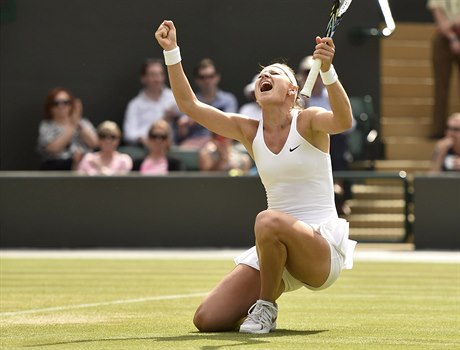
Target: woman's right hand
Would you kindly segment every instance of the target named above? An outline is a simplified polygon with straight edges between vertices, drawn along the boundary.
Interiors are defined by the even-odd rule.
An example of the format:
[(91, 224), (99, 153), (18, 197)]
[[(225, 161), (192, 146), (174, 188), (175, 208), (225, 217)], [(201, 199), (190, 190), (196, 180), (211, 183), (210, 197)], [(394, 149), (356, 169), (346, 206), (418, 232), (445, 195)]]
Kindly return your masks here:
[(164, 20), (158, 28), (155, 33), (155, 37), (160, 45), (165, 51), (169, 51), (177, 47), (176, 30), (173, 22), (168, 20)]

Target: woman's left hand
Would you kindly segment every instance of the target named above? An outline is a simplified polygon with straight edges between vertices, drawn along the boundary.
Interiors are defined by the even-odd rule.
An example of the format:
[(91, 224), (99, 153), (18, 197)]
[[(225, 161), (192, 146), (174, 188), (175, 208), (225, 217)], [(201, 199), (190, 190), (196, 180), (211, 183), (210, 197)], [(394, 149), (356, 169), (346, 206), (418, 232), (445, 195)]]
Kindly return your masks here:
[(321, 38), (316, 36), (316, 43), (315, 50), (313, 54), (313, 58), (322, 60), (321, 71), (326, 72), (329, 70), (332, 63), (335, 52), (335, 46), (332, 38), (326, 37)]
[(71, 122), (76, 126), (78, 126), (82, 118), (82, 109), (83, 109), (81, 100), (80, 99), (76, 99), (74, 103), (72, 111), (70, 117)]

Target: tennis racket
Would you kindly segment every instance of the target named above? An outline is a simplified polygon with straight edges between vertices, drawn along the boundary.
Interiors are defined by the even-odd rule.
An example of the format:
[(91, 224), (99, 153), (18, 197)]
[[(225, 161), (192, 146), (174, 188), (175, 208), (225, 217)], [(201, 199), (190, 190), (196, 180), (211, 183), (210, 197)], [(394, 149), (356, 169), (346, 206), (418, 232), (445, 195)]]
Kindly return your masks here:
[[(325, 34), (326, 37), (332, 37), (335, 32), (337, 27), (341, 21), (344, 13), (346, 12), (352, 1), (353, 0), (334, 0)], [(315, 59), (306, 81), (304, 86), (302, 90), (301, 89), (301, 94), (310, 98), (313, 87), (315, 83), (320, 70), (321, 64), (321, 60)]]

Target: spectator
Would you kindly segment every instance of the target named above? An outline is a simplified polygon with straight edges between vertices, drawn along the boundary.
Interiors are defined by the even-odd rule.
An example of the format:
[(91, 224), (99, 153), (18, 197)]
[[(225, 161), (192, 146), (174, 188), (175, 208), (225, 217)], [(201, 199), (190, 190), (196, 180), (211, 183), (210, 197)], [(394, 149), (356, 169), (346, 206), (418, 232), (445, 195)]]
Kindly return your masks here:
[(168, 156), (168, 153), (172, 143), (172, 132), (168, 123), (164, 120), (159, 119), (152, 125), (148, 133), (148, 138), (146, 142), (146, 145), (149, 150), (149, 154), (143, 161), (140, 167), (140, 173), (144, 175), (165, 175), (172, 171), (178, 171), (182, 169), (182, 164), (178, 159)]
[(206, 143), (204, 147), (200, 150), (199, 159), (200, 170), (205, 171), (228, 171), (232, 174), (238, 175), (247, 173), (251, 166), (252, 162), (248, 154), (238, 151), (231, 139), (213, 133), (211, 140)]
[[(199, 62), (198, 66), (194, 70), (195, 83), (198, 88), (196, 95), (199, 101), (207, 104), (227, 113), (236, 113), (238, 108), (236, 97), (231, 93), (220, 90), (219, 87), (221, 76), (212, 60), (207, 57)], [(180, 120), (178, 133), (180, 145), (184, 147), (200, 148), (210, 140), (211, 136), (211, 132), (191, 119), (187, 116), (183, 116)]]
[(445, 137), (437, 142), (434, 150), (431, 170), (434, 172), (447, 171), (460, 171), (460, 113), (454, 113), (447, 119), (447, 126), (445, 134)]
[(433, 115), (432, 138), (438, 139), (444, 136), (444, 130), (448, 113), (449, 89), (453, 66), (456, 65), (460, 78), (460, 4), (459, 0), (428, 0), (428, 8), (432, 11), (437, 29), (432, 46), (432, 60), (434, 76), (434, 104)]
[(121, 136), (121, 132), (117, 124), (112, 121), (104, 121), (97, 128), (98, 133), (100, 150), (94, 153), (87, 153), (83, 158), (78, 168), (80, 173), (88, 175), (120, 175), (128, 173), (131, 169), (133, 164), (129, 155), (117, 152), (117, 149), (119, 145)]
[(155, 58), (146, 60), (142, 67), (140, 80), (143, 88), (138, 95), (129, 102), (125, 115), (123, 127), (125, 144), (138, 147), (142, 150), (144, 149), (143, 140), (151, 125), (158, 120), (163, 119), (167, 120), (172, 126), (175, 122), (175, 120), (179, 115), (179, 111), (176, 105), (172, 91), (164, 84), (166, 79), (164, 67), (161, 60)]
[(246, 98), (248, 102), (242, 106), (239, 111), (240, 114), (247, 116), (254, 119), (259, 120), (262, 118), (262, 110), (256, 101), (255, 94), (255, 83), (258, 77), (258, 73), (250, 83), (246, 85), (243, 91)]
[(38, 145), (38, 151), (42, 158), (41, 170), (69, 170), (76, 169), (83, 154), (97, 147), (98, 141), (96, 133), (92, 124), (88, 119), (82, 117), (82, 103), (67, 89), (58, 87), (51, 90), (48, 94), (45, 100), (44, 113), (45, 115), (39, 126)]

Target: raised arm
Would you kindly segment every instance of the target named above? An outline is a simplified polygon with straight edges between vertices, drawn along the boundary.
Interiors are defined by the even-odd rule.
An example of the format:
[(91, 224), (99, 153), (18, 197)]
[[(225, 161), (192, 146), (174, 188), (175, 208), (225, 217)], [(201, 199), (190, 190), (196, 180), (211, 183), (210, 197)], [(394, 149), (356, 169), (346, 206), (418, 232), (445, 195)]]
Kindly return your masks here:
[[(167, 67), (171, 88), (180, 111), (187, 115), (197, 122), (213, 132), (237, 140), (242, 141), (243, 137), (241, 129), (241, 123), (243, 118), (235, 114), (225, 113), (213, 107), (203, 103), (198, 100), (195, 95), (183, 70), (181, 63), (179, 58), (179, 62), (172, 61), (173, 64), (167, 62)], [(164, 50), (166, 55), (173, 50), (178, 49), (176, 35), (176, 30), (172, 21), (165, 20), (159, 27), (155, 34), (157, 41)]]
[(335, 51), (335, 46), (331, 37), (322, 38), (316, 37), (316, 43), (317, 43), (313, 57), (322, 60), (321, 72), (322, 78), (327, 90), (330, 104), (332, 112), (319, 108), (312, 107), (304, 111), (310, 118), (310, 126), (312, 130), (319, 131), (330, 134), (336, 134), (348, 130), (352, 125), (352, 113), (349, 99), (342, 85), (338, 79), (332, 64)]

